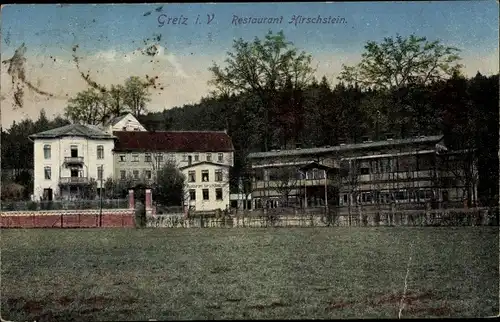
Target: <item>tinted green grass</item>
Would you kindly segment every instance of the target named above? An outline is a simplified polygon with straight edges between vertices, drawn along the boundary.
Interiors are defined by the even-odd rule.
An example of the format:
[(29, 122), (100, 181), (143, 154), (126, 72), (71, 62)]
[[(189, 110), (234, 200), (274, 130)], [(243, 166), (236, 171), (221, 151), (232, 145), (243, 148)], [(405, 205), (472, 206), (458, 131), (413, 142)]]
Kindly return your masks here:
[(403, 317), (471, 317), (495, 315), (498, 311), (498, 228), (469, 227), (465, 228), (368, 228), (238, 229), (42, 230), (1, 230), (2, 264), (1, 289), (2, 317), (9, 320), (66, 321), (76, 320), (213, 319), (387, 318), (397, 318), (409, 258), (411, 254), (408, 287)]

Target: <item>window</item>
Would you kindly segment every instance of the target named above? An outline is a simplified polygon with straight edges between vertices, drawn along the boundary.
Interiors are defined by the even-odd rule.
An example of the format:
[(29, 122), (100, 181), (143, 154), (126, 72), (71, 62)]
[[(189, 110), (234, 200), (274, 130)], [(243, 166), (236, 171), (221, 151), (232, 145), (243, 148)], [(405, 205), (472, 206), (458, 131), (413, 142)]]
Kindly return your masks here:
[(393, 166), (394, 168), (394, 164), (393, 159), (389, 158), (388, 160), (387, 158), (386, 167), (386, 172), (392, 172), (394, 171)]
[(209, 171), (207, 170), (202, 170), (202, 181), (204, 182), (208, 182), (209, 180)]
[(97, 176), (99, 180), (102, 180), (103, 178), (103, 167), (101, 166), (100, 165), (97, 169)]
[(271, 168), (267, 170), (267, 175), (268, 181), (274, 181), (278, 180), (278, 174), (276, 169), (275, 168)]
[(264, 180), (264, 170), (262, 169), (256, 169), (254, 173), (255, 182), (256, 181), (260, 181)]
[(195, 162), (198, 162), (199, 160), (199, 154), (195, 154), (194, 157)]
[(145, 178), (149, 180), (150, 179), (152, 178), (152, 172), (149, 170), (145, 170)]
[(211, 162), (212, 158), (211, 153), (207, 153), (206, 156), (206, 161)]
[(45, 180), (51, 180), (51, 168), (49, 167), (45, 167), (44, 170), (44, 174)]
[(189, 196), (190, 200), (194, 201), (195, 199), (196, 201), (196, 190), (194, 189), (190, 189), (189, 192)]
[(158, 153), (157, 156), (157, 161), (158, 163), (162, 163), (163, 161), (163, 155), (162, 153)]
[(150, 153), (146, 153), (145, 156), (145, 162), (151, 162), (152, 160), (151, 154)]
[(104, 149), (103, 145), (98, 145), (97, 148), (97, 159), (104, 159)]
[(188, 164), (191, 165), (192, 163), (192, 157), (190, 154), (188, 157)]
[(78, 146), (74, 145), (71, 145), (70, 148), (71, 157), (78, 157)]
[(124, 170), (120, 170), (120, 179), (125, 180), (126, 178), (126, 171)]
[(79, 177), (79, 171), (74, 169), (72, 170), (70, 170), (70, 175), (72, 178), (76, 178)]
[(126, 155), (120, 155), (119, 158), (119, 162), (125, 162), (126, 160)]
[(215, 181), (223, 181), (223, 179), (222, 170), (215, 170)]
[(139, 171), (137, 170), (133, 170), (133, 178), (135, 179), (139, 179)]
[(370, 173), (370, 171), (368, 167), (363, 167), (360, 169), (361, 175), (366, 175)]
[(209, 200), (209, 190), (207, 189), (203, 189), (202, 192), (203, 196), (203, 200)]
[(195, 179), (195, 171), (189, 171), (188, 174), (188, 182), (193, 182), (197, 181)]
[(218, 162), (223, 162), (223, 153), (218, 153)]
[(139, 160), (139, 155), (137, 154), (133, 154), (132, 157), (132, 162), (138, 162)]
[(50, 159), (51, 157), (51, 146), (47, 144), (46, 146), (45, 144), (43, 148), (44, 152), (44, 159)]
[(216, 200), (222, 200), (223, 198), (222, 188), (216, 188), (215, 190), (216, 196)]

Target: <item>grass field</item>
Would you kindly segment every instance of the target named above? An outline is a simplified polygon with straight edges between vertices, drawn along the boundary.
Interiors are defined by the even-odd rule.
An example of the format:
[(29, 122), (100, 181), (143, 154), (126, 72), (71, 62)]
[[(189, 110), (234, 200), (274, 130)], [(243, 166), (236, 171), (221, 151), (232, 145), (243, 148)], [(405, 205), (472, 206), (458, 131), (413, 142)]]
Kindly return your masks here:
[(60, 321), (178, 319), (212, 319), (397, 318), (409, 258), (411, 254), (407, 294), (402, 316), (407, 318), (430, 317), (478, 317), (498, 314), (499, 257), (498, 228), (484, 227), (461, 228), (391, 228), (211, 229), (166, 229), (8, 230), (1, 230), (1, 312), (4, 319), (19, 321)]

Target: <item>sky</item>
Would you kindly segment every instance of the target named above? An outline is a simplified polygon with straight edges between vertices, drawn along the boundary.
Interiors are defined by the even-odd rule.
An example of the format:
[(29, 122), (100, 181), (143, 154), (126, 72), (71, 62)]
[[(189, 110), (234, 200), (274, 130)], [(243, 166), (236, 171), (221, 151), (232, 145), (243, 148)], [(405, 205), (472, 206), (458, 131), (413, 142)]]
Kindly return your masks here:
[[(270, 30), (277, 32), (282, 30), (295, 47), (311, 54), (318, 79), (324, 76), (334, 84), (343, 64), (353, 65), (360, 61), (366, 41), (382, 41), (384, 37), (416, 35), (426, 37), (430, 40), (440, 40), (444, 45), (460, 48), (465, 75), (472, 76), (479, 72), (488, 75), (498, 73), (499, 8), (496, 0), (478, 1), (402, 2), (259, 3), (189, 4), (132, 4), (22, 5), (3, 5), (1, 13), (1, 61), (8, 60), (24, 42), (26, 49), (24, 56), (25, 77), (41, 94), (23, 85), (23, 107), (14, 107), (14, 94), (17, 88), (8, 72), (8, 64), (1, 64), (1, 123), (3, 128), (9, 128), (13, 121), (25, 118), (37, 118), (43, 108), (49, 117), (63, 113), (69, 99), (89, 87), (80, 74), (72, 55), (78, 56), (79, 70), (98, 83), (106, 86), (121, 84), (130, 76), (157, 77), (157, 89), (152, 90), (152, 100), (147, 108), (152, 112), (198, 102), (213, 89), (207, 83), (212, 78), (208, 68), (215, 62), (222, 65), (236, 38), (252, 41), (256, 37), (262, 38)], [(319, 15), (337, 23), (290, 23), (296, 16), (315, 18)], [(277, 18), (281, 23), (242, 24), (246, 18)], [(153, 57), (141, 54), (141, 50), (153, 44), (158, 46), (158, 54)]]

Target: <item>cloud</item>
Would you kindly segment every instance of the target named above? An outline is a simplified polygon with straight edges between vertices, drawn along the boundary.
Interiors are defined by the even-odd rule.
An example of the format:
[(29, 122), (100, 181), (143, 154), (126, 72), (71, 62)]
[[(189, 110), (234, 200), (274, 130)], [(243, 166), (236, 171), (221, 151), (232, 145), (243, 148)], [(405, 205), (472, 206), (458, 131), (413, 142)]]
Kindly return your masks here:
[(201, 97), (207, 95), (210, 90), (207, 84), (211, 76), (207, 69), (211, 64), (212, 58), (193, 55), (185, 56), (179, 56), (167, 51), (162, 47), (158, 47), (158, 55), (152, 56), (144, 55), (138, 50), (126, 53), (114, 51), (102, 51), (90, 56), (79, 58), (80, 72), (77, 68), (71, 56), (59, 57), (40, 55), (26, 56), (26, 78), (42, 90), (57, 96), (52, 98), (35, 93), (24, 87), (24, 103), (22, 108), (14, 109), (13, 88), (11, 82), (11, 78), (7, 73), (6, 68), (1, 69), (2, 121), (2, 127), (10, 127), (13, 121), (28, 117), (36, 118), (43, 107), (48, 116), (63, 114), (68, 99), (74, 96), (79, 92), (89, 88), (88, 84), (82, 77), (80, 71), (99, 84), (106, 86), (123, 83), (129, 76), (150, 77), (157, 77), (158, 87), (151, 89), (151, 97), (150, 110), (157, 111), (199, 101)]

